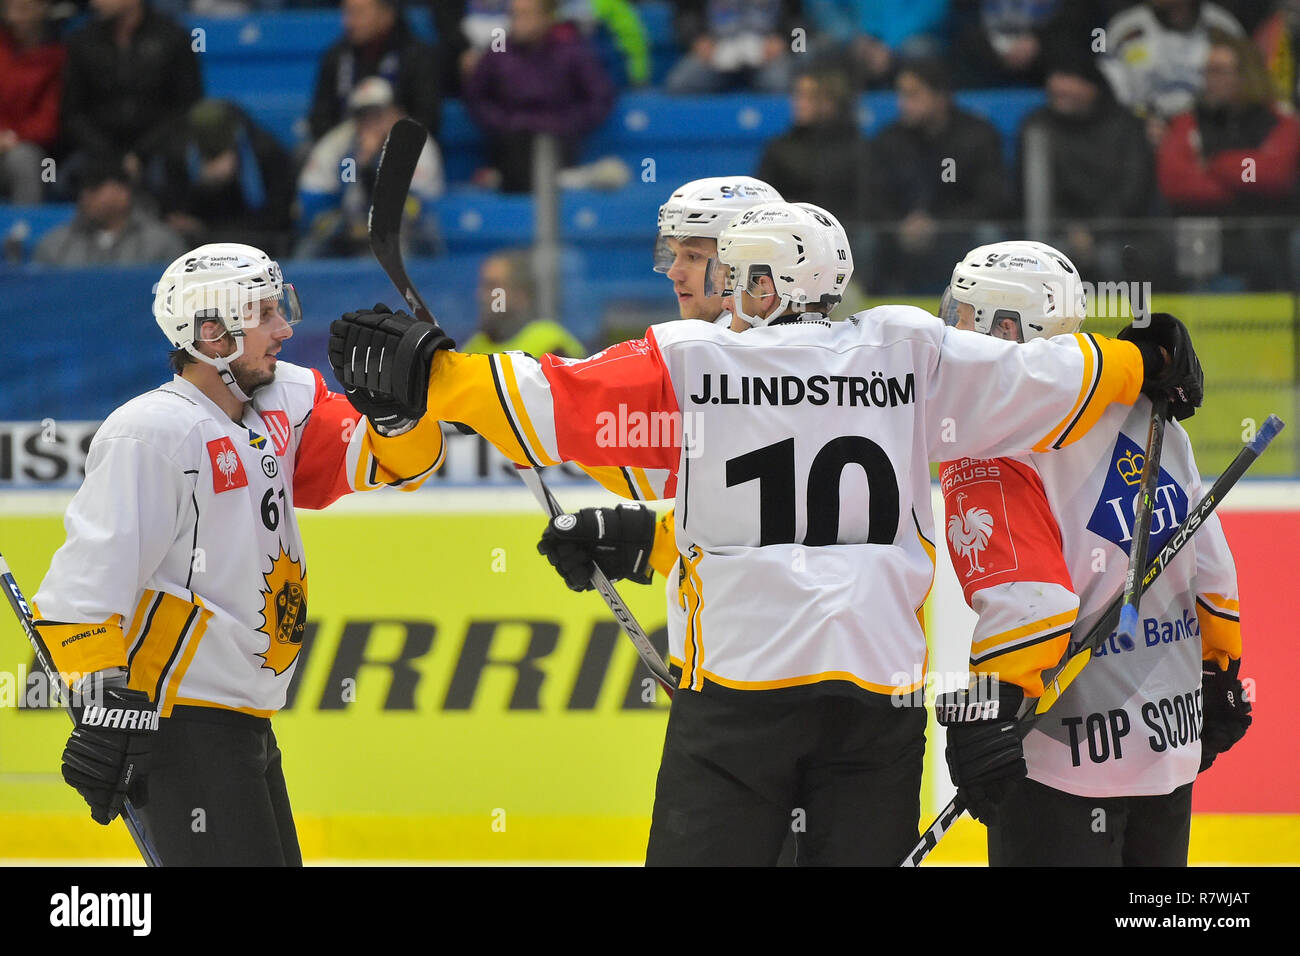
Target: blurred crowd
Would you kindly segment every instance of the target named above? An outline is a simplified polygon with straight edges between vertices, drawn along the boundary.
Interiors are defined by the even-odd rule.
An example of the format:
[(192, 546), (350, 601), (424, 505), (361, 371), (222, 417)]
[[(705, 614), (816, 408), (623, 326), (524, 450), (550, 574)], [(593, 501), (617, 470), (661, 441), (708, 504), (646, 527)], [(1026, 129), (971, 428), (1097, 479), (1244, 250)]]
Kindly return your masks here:
[[(1251, 288), (1283, 288), (1300, 244), (1292, 228), (1299, 168), (1300, 0), (907, 0), (684, 0), (672, 6), (677, 53), (656, 87), (669, 96), (744, 92), (789, 94), (792, 126), (765, 146), (757, 169), (731, 170), (765, 179), (787, 197), (829, 207), (851, 228), (863, 281), (872, 292), (920, 292), (944, 281), (954, 260), (1009, 222), (1042, 213), (1060, 246), (1089, 274), (1118, 276), (1123, 239), (1138, 221), (1180, 216), (1185, 226), (1166, 232), (1155, 257), (1165, 269), (1212, 244), (1223, 266)], [(383, 137), (398, 117), (413, 116), (432, 134), (412, 183), (415, 252), (438, 254), (445, 244), (420, 209), (447, 189), (438, 137), (444, 102), (460, 97), (486, 144), (473, 185), (509, 193), (530, 190), (537, 134), (555, 137), (566, 184), (618, 188), (630, 178), (618, 162), (580, 165), (583, 144), (608, 118), (621, 91), (652, 86), (651, 57), (638, 5), (632, 0), (427, 0), (436, 43), (425, 43), (410, 26), (401, 0), (342, 0), (342, 4), (261, 0), (90, 0), (82, 7), (45, 0), (0, 0), (0, 202), (76, 202), (76, 218), (44, 235), (33, 256), (38, 262), (68, 265), (160, 261), (200, 242), (239, 239), (279, 255), (346, 256), (365, 253), (365, 214)], [(339, 36), (320, 58), (301, 144), (286, 146), (234, 102), (207, 97), (187, 18), (315, 6), (339, 8)], [(992, 87), (1045, 90), (1046, 103), (1026, 116), (1012, 152), (990, 121), (958, 106), (955, 92)], [(898, 116), (868, 139), (858, 108), (862, 91), (893, 91)], [(616, 69), (596, 52), (601, 42), (618, 52)]]

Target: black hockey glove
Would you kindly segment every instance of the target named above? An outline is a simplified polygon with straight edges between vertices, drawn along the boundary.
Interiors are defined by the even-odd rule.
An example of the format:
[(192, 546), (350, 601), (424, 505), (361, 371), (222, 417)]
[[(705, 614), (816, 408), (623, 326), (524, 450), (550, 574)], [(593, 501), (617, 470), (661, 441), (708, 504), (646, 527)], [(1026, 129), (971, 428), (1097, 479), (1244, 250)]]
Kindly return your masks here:
[[(1154, 401), (1163, 396), (1168, 397), (1170, 415), (1180, 421), (1192, 416), (1204, 399), (1204, 376), (1186, 326), (1169, 313), (1152, 313), (1146, 325), (1131, 324), (1119, 332), (1117, 339), (1133, 342), (1142, 353), (1144, 365), (1144, 382), (1141, 391)], [(1169, 356), (1167, 360), (1161, 351), (1162, 347)]]
[(1023, 700), (1023, 691), (1018, 686), (993, 680), (979, 682), (980, 694), (968, 689), (944, 694), (936, 699), (936, 718), (947, 730), (946, 758), (952, 780), (972, 817), (985, 820), (997, 803), (1001, 802), (1027, 773), (1021, 737), (1017, 730), (1017, 712)]
[(99, 687), (86, 691), (88, 702), (76, 715), (77, 723), (63, 752), (62, 771), (65, 781), (79, 792), (90, 807), (92, 818), (101, 825), (108, 825), (118, 815), (126, 798), (141, 807), (147, 802), (146, 781), (153, 734), (158, 729), (158, 711), (144, 692), (126, 688), (124, 679), (108, 678)]
[(640, 584), (649, 584), (654, 574), (649, 562), (655, 534), (656, 514), (642, 505), (624, 504), (614, 508), (585, 508), (574, 514), (561, 514), (552, 519), (538, 544), (538, 552), (545, 555), (571, 589), (577, 591), (590, 590), (594, 564), (611, 580), (627, 579)]
[(438, 325), (418, 320), (403, 311), (394, 313), (385, 305), (377, 304), (372, 310), (347, 313), (331, 324), (328, 352), (331, 365), (350, 402), (384, 433), (399, 432), (423, 416), (427, 406), (427, 392), (431, 361), (437, 350), (454, 348), (455, 343)]
[(1232, 660), (1227, 670), (1220, 670), (1214, 661), (1203, 661), (1202, 682), (1203, 726), (1201, 735), (1202, 757), (1199, 772), (1203, 772), (1211, 766), (1218, 755), (1228, 750), (1244, 736), (1252, 722), (1251, 703), (1244, 698), (1242, 685), (1238, 677), (1240, 660)]

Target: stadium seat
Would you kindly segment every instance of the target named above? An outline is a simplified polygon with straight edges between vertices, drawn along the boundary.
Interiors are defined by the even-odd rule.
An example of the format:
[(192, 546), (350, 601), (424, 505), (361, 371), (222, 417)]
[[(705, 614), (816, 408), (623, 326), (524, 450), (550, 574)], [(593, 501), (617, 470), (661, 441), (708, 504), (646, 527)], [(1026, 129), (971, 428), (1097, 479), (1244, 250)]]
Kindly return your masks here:
[(39, 205), (29, 206), (0, 204), (0, 235), (4, 240), (6, 256), (11, 255), (11, 243), (16, 243), (21, 253), (21, 261), (28, 261), (40, 239), (49, 231), (72, 220), (76, 212), (76, 203), (48, 203)]

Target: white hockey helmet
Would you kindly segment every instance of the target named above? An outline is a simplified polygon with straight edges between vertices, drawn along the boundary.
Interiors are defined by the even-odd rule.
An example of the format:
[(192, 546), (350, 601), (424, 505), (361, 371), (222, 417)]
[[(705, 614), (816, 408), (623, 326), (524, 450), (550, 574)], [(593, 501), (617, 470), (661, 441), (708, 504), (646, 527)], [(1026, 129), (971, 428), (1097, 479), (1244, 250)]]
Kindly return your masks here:
[[(827, 313), (841, 300), (853, 271), (852, 255), (845, 230), (831, 213), (813, 204), (776, 201), (758, 204), (741, 213), (718, 237), (718, 258), (728, 270), (728, 290), (732, 292), (732, 312), (752, 326), (766, 325), (791, 307), (797, 312), (806, 312), (809, 306), (824, 305)], [(766, 315), (749, 316), (743, 310), (741, 293), (762, 275), (770, 276), (778, 296), (778, 304)]]
[[(675, 257), (667, 242), (669, 238), (682, 239), (696, 237), (717, 239), (721, 231), (741, 212), (757, 203), (782, 200), (780, 193), (765, 182), (746, 176), (701, 178), (687, 183), (673, 192), (668, 201), (659, 207), (657, 233), (654, 252), (654, 270), (665, 274), (671, 267)], [(722, 290), (722, 278), (715, 279), (712, 260), (706, 271), (704, 295), (715, 296)]]
[[(217, 368), (229, 388), (242, 401), (250, 400), (235, 383), (228, 364), (243, 355), (245, 329), (258, 326), (261, 314), (260, 302), (269, 298), (280, 302), (280, 312), (291, 326), (301, 319), (301, 309), (294, 286), (284, 283), (279, 265), (264, 252), (252, 246), (234, 243), (215, 243), (201, 246), (176, 259), (165, 270), (155, 289), (153, 313), (158, 325), (174, 348), (183, 349), (196, 359)], [(199, 341), (214, 341), (228, 333), (235, 342), (235, 350), (230, 356), (214, 357), (202, 354), (197, 347)], [(218, 321), (223, 331), (219, 335), (200, 339), (201, 327), (207, 321)]]
[(1021, 341), (1077, 331), (1086, 316), (1086, 291), (1077, 270), (1065, 254), (1047, 244), (1026, 240), (1014, 240), (985, 245), (972, 250), (956, 265), (940, 305), (940, 316), (949, 325), (956, 325), (958, 303), (964, 303), (974, 307), (976, 331), (989, 335), (998, 319), (1011, 318), (1018, 323)]

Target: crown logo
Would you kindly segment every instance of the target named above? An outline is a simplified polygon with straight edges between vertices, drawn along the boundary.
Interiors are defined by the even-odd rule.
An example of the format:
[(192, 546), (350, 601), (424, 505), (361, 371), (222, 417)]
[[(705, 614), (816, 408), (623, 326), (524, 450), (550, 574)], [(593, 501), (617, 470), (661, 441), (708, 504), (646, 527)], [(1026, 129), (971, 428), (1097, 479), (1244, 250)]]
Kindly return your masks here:
[(1141, 473), (1145, 463), (1145, 455), (1130, 451), (1116, 461), (1116, 468), (1123, 481), (1128, 485), (1132, 486), (1140, 483)]

